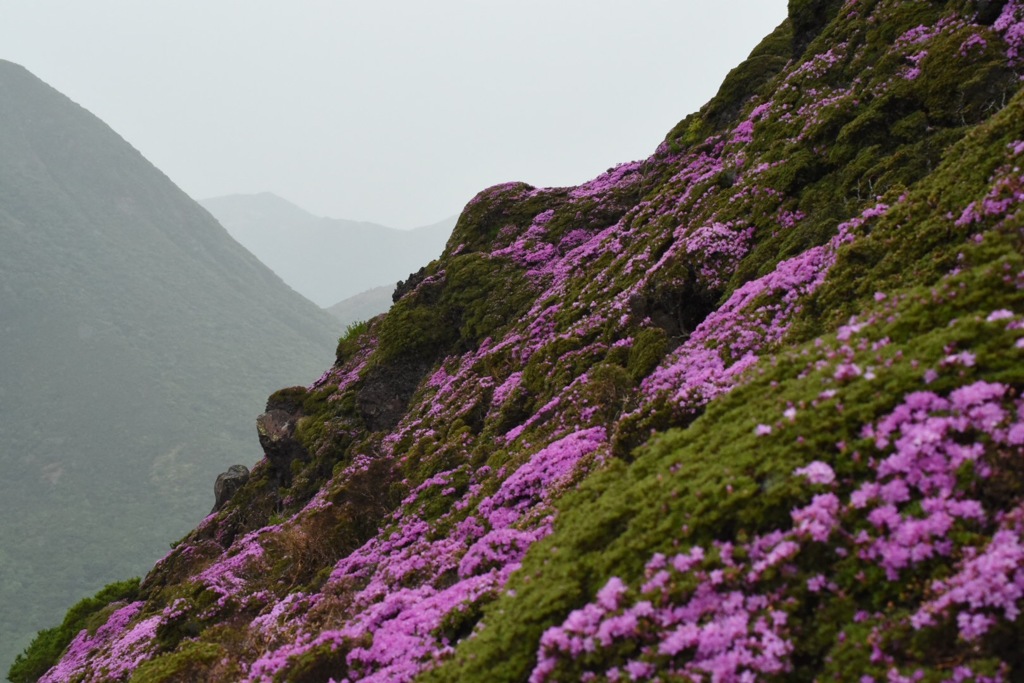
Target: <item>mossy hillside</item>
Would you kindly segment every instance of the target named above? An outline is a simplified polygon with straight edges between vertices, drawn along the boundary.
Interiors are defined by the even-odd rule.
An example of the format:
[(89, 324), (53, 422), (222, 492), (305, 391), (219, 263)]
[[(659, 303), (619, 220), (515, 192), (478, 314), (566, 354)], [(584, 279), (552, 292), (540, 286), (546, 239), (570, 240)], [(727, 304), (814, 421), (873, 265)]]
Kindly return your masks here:
[[(945, 162), (891, 214), (877, 224), (866, 237), (842, 252), (835, 268), (805, 313), (804, 335), (821, 310), (831, 311), (831, 328), (863, 308), (873, 293), (898, 291), (908, 282), (943, 283), (894, 295), (905, 302), (890, 323), (877, 325), (870, 336), (892, 342), (884, 354), (865, 353), (858, 360), (866, 365), (882, 365), (896, 353), (904, 360), (871, 382), (840, 388), (833, 404), (806, 411), (816, 400), (833, 367), (796, 381), (814, 344), (790, 351), (788, 360), (760, 367), (761, 377), (709, 406), (709, 412), (683, 432), (671, 432), (651, 443), (632, 466), (592, 477), (579, 493), (565, 500), (557, 531), (531, 552), (513, 589), (516, 597), (500, 600), (485, 617), (486, 629), (465, 645), (458, 662), (440, 670), (431, 681), (454, 675), (472, 678), (496, 663), (488, 653), (500, 651), (503, 662), (518, 642), (536, 643), (541, 632), (569, 609), (584, 605), (611, 575), (641, 577), (643, 559), (652, 553), (756, 533), (759, 526), (785, 521), (804, 493), (791, 483), (781, 490), (775, 483), (792, 482), (789, 472), (810, 460), (837, 451), (837, 441), (856, 451), (861, 427), (892, 409), (897, 398), (922, 387), (924, 368), (939, 367), (951, 349), (972, 350), (978, 357), (976, 369), (941, 375), (929, 389), (943, 394), (976, 376), (1022, 389), (1024, 378), (1018, 358), (1010, 351), (1020, 333), (995, 334), (979, 313), (1007, 306), (1020, 311), (1021, 220), (988, 221), (989, 232), (976, 242), (967, 238), (980, 227), (954, 228), (949, 212), (985, 197), (997, 169), (1013, 163), (1009, 142), (1023, 137), (1019, 95), (994, 119), (947, 152)], [(768, 438), (753, 438), (754, 424), (775, 424), (785, 405), (801, 406), (799, 421)], [(506, 680), (518, 680), (533, 666), (535, 653), (524, 647)], [(880, 596), (863, 596), (875, 608), (894, 598), (879, 580)], [(829, 606), (836, 618), (850, 620), (852, 606)], [(806, 614), (808, 636), (823, 622)], [(971, 268), (955, 278), (944, 276), (958, 264)], [(797, 449), (790, 438), (795, 431), (801, 438)], [(907, 657), (930, 658), (919, 650)], [(818, 652), (812, 661), (822, 663), (825, 654)], [(840, 459), (828, 461), (840, 473)]]
[(864, 239), (851, 246), (837, 264), (834, 274), (809, 302), (807, 320), (814, 318), (834, 324), (850, 315), (859, 301), (864, 301), (875, 291), (884, 291), (909, 279), (922, 282), (932, 282), (951, 269), (962, 266), (965, 258), (962, 247), (964, 239), (983, 228), (994, 229), (1020, 251), (1022, 236), (1014, 221), (996, 225), (999, 219), (991, 218), (978, 224), (958, 225), (957, 221), (964, 207), (975, 201), (982, 202), (991, 191), (999, 169), (1006, 171), (1018, 162), (1010, 156), (1010, 143), (1024, 136), (1024, 98), (1018, 95), (986, 125), (975, 129), (964, 139), (951, 147), (922, 190), (914, 193), (909, 200), (896, 206), (891, 217), (883, 222)]
[[(994, 56), (1003, 46), (992, 28), (964, 25), (963, 3), (877, 3), (823, 26), (806, 53), (747, 97), (731, 124), (641, 162), (620, 165), (576, 189), (538, 190), (519, 184), (492, 188), (471, 202), (444, 257), (403, 284), (398, 316), (378, 318), (342, 340), (339, 363), (310, 388), (289, 390), (276, 399), (301, 412), (295, 433), (305, 452), (282, 480), (266, 462), (255, 467), (251, 484), (175, 549), (146, 581), (147, 615), (172, 609), (190, 640), (159, 639), (145, 654), (157, 663), (194, 647), (196, 677), (215, 675), (201, 654), (216, 644), (255, 681), (426, 675), (434, 680), (522, 680), (537, 664), (542, 634), (597, 600), (613, 577), (627, 585), (624, 601), (638, 597), (652, 557), (706, 546), (709, 559), (689, 573), (674, 573), (660, 601), (685, 600), (725, 556), (717, 544), (731, 539), (737, 562), (754, 562), (753, 540), (766, 533), (797, 534), (793, 513), (830, 491), (846, 496), (871, 472), (878, 447), (861, 432), (924, 387), (942, 397), (982, 379), (1022, 388), (1016, 355), (1020, 226), (1014, 203), (983, 203), (1011, 189), (1021, 133), (1016, 99), (999, 115), (939, 127), (907, 113), (902, 138), (860, 123), (846, 135), (847, 153), (890, 170), (892, 178), (861, 192), (844, 164), (829, 162), (828, 150), (862, 101), (901, 87), (909, 63), (895, 41), (922, 21), (946, 22), (923, 38), (931, 59), (959, 46), (948, 31), (984, 33)], [(900, 581), (881, 581), (873, 568), (838, 559), (832, 545), (807, 543), (789, 564), (767, 567), (758, 589), (782, 597), (791, 656), (775, 670), (800, 679), (834, 671), (835, 662), (863, 662), (861, 647), (883, 628), (907, 638), (907, 617), (949, 562), (922, 561)], [(983, 656), (938, 627), (918, 634), (912, 649), (885, 645), (897, 671), (919, 664), (936, 677), (936, 652), (951, 652), (978, 673), (1013, 659), (1004, 619), (984, 641)], [(651, 623), (576, 662), (550, 660), (563, 680), (624, 665), (666, 673), (686, 660), (650, 657)], [(997, 511), (1018, 504), (1021, 483), (1001, 475), (999, 487), (977, 482), (964, 472), (963, 483)], [(403, 381), (414, 378), (396, 394), (406, 406), (393, 423), (369, 424), (389, 377)], [(951, 536), (959, 561), (994, 530), (959, 523)], [(823, 460), (840, 481), (833, 490), (793, 474), (796, 467)], [(976, 156), (986, 165), (945, 202), (957, 165)], [(894, 33), (871, 50), (848, 47), (878, 30)], [(819, 573), (842, 590), (812, 591), (806, 584)], [(851, 511), (850, 533), (874, 529)], [(740, 569), (724, 566), (726, 586), (740, 581)], [(867, 75), (855, 84), (854, 59)], [(906, 261), (882, 265), (892, 251)]]
[[(748, 147), (764, 151), (763, 160), (776, 165), (764, 172), (764, 183), (798, 200), (787, 206), (807, 217), (798, 229), (782, 232), (755, 245), (755, 254), (736, 275), (736, 283), (763, 272), (777, 254), (792, 255), (824, 240), (836, 224), (855, 215), (856, 208), (874, 197), (895, 196), (938, 166), (943, 152), (975, 123), (1007, 103), (1019, 85), (991, 36), (983, 28), (979, 34), (990, 38), (985, 48), (960, 56), (960, 46), (979, 28), (966, 26), (938, 34), (929, 43), (903, 47), (892, 45), (899, 36), (917, 26), (951, 16), (949, 5), (930, 3), (883, 3), (877, 7), (879, 20), (871, 23), (855, 20), (836, 21), (823, 34), (831, 48), (827, 60), (816, 56), (782, 78), (765, 89), (772, 93), (772, 112), (797, 111), (803, 116), (769, 115), (758, 122), (759, 133)], [(918, 78), (907, 80), (908, 55), (926, 52)]]
[[(984, 312), (1005, 306), (1022, 311), (1024, 296), (1014, 275), (1024, 272), (1024, 257), (1006, 240), (979, 259), (985, 262), (932, 288), (920, 287), (900, 292), (863, 314), (877, 321), (861, 331), (864, 339), (889, 341), (880, 351), (868, 346), (849, 360), (876, 369), (876, 378), (844, 384), (834, 382), (835, 360), (817, 368), (814, 360), (843, 345), (834, 336), (797, 346), (755, 369), (754, 380), (709, 405), (707, 412), (685, 430), (671, 430), (651, 440), (630, 464), (619, 462), (594, 475), (560, 502), (561, 513), (554, 534), (532, 548), (506, 595), (485, 610), (482, 629), (462, 646), (456, 659), (426, 676), (425, 680), (524, 680), (534, 665), (540, 633), (588, 602), (613, 575), (634, 583), (643, 580), (644, 562), (656, 552), (671, 554), (724, 541), (738, 542), (772, 528), (789, 527), (791, 511), (808, 501), (815, 489), (790, 474), (813, 460), (825, 460), (849, 486), (865, 475), (864, 462), (874, 446), (861, 429), (891, 411), (903, 396), (925, 388), (925, 369), (940, 367), (952, 348), (977, 354), (975, 366), (943, 372), (926, 389), (942, 394), (977, 379), (995, 380), (1024, 391), (1024, 366), (1011, 350), (1022, 334), (985, 321)], [(889, 611), (894, 625), (927, 593), (928, 577), (946, 577), (947, 562), (932, 563), (911, 579), (892, 584), (879, 569), (861, 564), (855, 569), (820, 552), (811, 552), (801, 574), (788, 579), (795, 586), (817, 571), (847, 580), (850, 594), (830, 601), (799, 592), (790, 609), (803, 667), (789, 674), (786, 680), (811, 680), (823, 670), (845, 678), (841, 667), (825, 665), (832, 650), (847, 652), (853, 646), (833, 639), (860, 609)], [(919, 637), (904, 654), (904, 665), (921, 665), (957, 657), (941, 648), (953, 648), (968, 660), (973, 649), (954, 638), (932, 642)], [(1003, 643), (1002, 650), (985, 654), (1010, 660), (1021, 643), (1019, 635)], [(1024, 482), (1016, 472), (1017, 481), (1001, 484), (1021, 495)], [(756, 436), (758, 423), (775, 427), (769, 436)], [(784, 409), (796, 406), (795, 420), (783, 417)], [(853, 579), (857, 570), (869, 572), (867, 580)], [(825, 400), (820, 395), (829, 387), (837, 393)], [(869, 633), (852, 634), (864, 645)], [(858, 672), (871, 669), (861, 660)], [(942, 664), (926, 680), (942, 672)]]

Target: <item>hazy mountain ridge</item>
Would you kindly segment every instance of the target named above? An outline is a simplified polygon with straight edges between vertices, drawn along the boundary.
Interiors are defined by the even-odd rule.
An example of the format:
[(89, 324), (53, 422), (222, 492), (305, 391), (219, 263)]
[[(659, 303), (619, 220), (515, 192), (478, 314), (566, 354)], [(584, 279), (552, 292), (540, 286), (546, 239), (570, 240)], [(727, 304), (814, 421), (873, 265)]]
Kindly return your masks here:
[(344, 326), (368, 320), (379, 314), (387, 311), (393, 303), (394, 286), (384, 286), (371, 289), (346, 299), (326, 309), (334, 317)]
[(784, 680), (1015, 681), (1024, 670), (1024, 207), (1023, 5), (1010, 2), (791, 1), (789, 18), (732, 72), (710, 104), (678, 125), (649, 159), (620, 165), (576, 188), (538, 188), (515, 182), (483, 190), (467, 205), (441, 258), (404, 282), (390, 313), (353, 330), (339, 343), (337, 363), (313, 385), (278, 391), (261, 417), (265, 458), (226, 509), (207, 518), (137, 586), (113, 591), (87, 610), (104, 632), (78, 632), (84, 618), (70, 613), (62, 634), (67, 650), (43, 680), (448, 681)]
[(373, 223), (316, 216), (270, 192), (251, 195), (233, 195), (207, 199), (200, 201), (238, 241), (301, 294), (325, 308), (378, 286), (390, 286), (439, 255), (455, 223), (455, 218), (411, 230), (400, 230)]
[(0, 485), (6, 513), (0, 536), (0, 660), (9, 661), (41, 626), (56, 618), (69, 602), (115, 578), (140, 571), (165, 552), (168, 542), (195, 523), (212, 501), (213, 476), (234, 462), (252, 463), (257, 447), (251, 416), (275, 385), (314, 378), (334, 347), (339, 326), (297, 294), (235, 242), (222, 227), (101, 121), (16, 65), (0, 61), (0, 460), (4, 473)]

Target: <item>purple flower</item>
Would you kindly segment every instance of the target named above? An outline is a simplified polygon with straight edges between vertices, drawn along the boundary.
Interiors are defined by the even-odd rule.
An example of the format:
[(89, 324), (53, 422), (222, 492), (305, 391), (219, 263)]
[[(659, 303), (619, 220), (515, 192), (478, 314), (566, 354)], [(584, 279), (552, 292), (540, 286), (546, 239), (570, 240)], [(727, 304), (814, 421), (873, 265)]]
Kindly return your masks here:
[(809, 481), (814, 484), (832, 484), (835, 480), (835, 474), (832, 468), (826, 463), (819, 461), (814, 461), (804, 467), (796, 469), (793, 473), (798, 476), (804, 476)]

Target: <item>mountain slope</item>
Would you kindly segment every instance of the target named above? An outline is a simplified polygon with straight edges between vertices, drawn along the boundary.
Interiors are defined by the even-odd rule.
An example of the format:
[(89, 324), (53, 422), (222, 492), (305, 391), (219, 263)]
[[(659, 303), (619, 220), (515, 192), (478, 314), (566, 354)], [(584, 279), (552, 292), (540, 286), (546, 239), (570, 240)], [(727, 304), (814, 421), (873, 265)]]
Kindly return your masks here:
[(136, 594), (98, 600), (97, 631), (66, 635), (67, 650), (43, 680), (448, 681), (1016, 681), (1024, 674), (1024, 198), (1024, 95), (1020, 91), (1024, 7), (1016, 2), (926, 2), (802, 0), (790, 2), (790, 17), (730, 74), (712, 102), (677, 126), (649, 159), (621, 165), (577, 188), (540, 188), (516, 182), (484, 190), (467, 205), (442, 257), (397, 289), (401, 297), (386, 315), (354, 330), (340, 343), (338, 362), (318, 383), (273, 394), (263, 417), (265, 458), (227, 508), (205, 521), (148, 575)]
[(57, 617), (69, 602), (115, 578), (139, 572), (165, 552), (168, 541), (182, 534), (209, 508), (214, 476), (234, 462), (251, 462), (257, 447), (250, 418), (273, 387), (313, 378), (335, 346), (335, 324), (234, 242), (213, 218), (100, 121), (16, 65), (0, 61), (0, 469), (0, 492), (5, 508), (0, 543), (0, 660), (8, 661), (29, 642), (31, 633)]
[(271, 193), (233, 195), (208, 199), (201, 202), (236, 239), (298, 292), (325, 308), (375, 287), (390, 286), (440, 254), (455, 222), (455, 218), (408, 231), (398, 230), (372, 223), (317, 217)]

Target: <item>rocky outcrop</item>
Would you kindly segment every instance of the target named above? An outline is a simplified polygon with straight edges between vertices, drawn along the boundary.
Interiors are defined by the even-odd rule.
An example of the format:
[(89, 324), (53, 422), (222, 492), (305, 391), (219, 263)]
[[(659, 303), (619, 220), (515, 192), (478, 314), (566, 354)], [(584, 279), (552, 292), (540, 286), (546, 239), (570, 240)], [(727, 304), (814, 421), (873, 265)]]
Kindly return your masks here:
[(250, 472), (248, 468), (243, 465), (237, 464), (231, 466), (227, 471), (222, 473), (217, 476), (214, 487), (215, 497), (215, 503), (211, 511), (212, 514), (220, 510), (243, 485), (248, 481)]
[(259, 443), (276, 476), (279, 485), (288, 486), (291, 480), (291, 465), (294, 460), (309, 460), (309, 455), (305, 448), (296, 437), (296, 429), (302, 416), (301, 397), (305, 392), (304, 388), (296, 387), (279, 391), (270, 397), (265, 412), (257, 417), (256, 423)]
[(411, 360), (373, 367), (367, 372), (364, 383), (357, 396), (357, 403), (360, 416), (369, 430), (378, 431), (393, 428), (406, 411), (410, 399), (430, 365)]
[(410, 274), (406, 280), (397, 282), (395, 289), (392, 294), (392, 302), (395, 303), (408, 293), (414, 290), (418, 284), (426, 278), (426, 267), (421, 267), (415, 272)]

